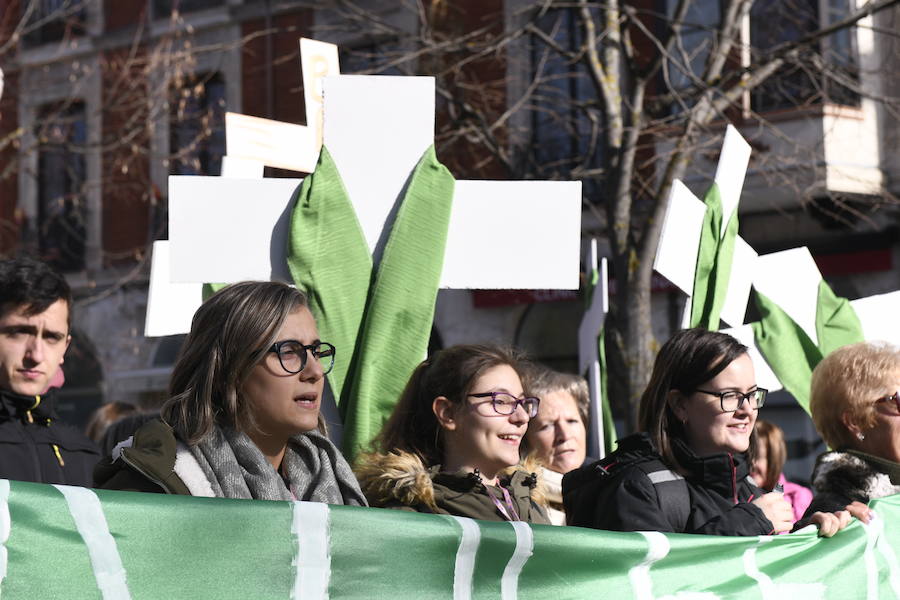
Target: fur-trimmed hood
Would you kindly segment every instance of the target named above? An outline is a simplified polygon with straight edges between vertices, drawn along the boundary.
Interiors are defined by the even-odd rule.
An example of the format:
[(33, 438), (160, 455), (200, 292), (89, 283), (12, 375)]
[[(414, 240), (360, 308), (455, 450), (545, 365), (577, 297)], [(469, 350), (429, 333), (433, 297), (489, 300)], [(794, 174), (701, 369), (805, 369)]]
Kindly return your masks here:
[(900, 493), (900, 485), (895, 485), (886, 471), (876, 468), (878, 465), (866, 460), (858, 454), (845, 451), (834, 451), (825, 453), (819, 457), (813, 472), (813, 485), (817, 493), (841, 495), (864, 502), (874, 499)]
[[(361, 488), (372, 506), (391, 508), (403, 508), (432, 513), (451, 514), (476, 518), (498, 520), (499, 516), (483, 482), (476, 473), (452, 473), (442, 472), (439, 464), (428, 468), (417, 455), (405, 452), (393, 452), (388, 454), (373, 453), (360, 456), (355, 469)], [(539, 479), (539, 466), (526, 464), (509, 467), (502, 473), (500, 478), (504, 488), (508, 490), (523, 520), (542, 523), (546, 521), (543, 508), (546, 504), (542, 483)], [(534, 513), (531, 519), (525, 513)], [(528, 470), (531, 465), (535, 472)]]

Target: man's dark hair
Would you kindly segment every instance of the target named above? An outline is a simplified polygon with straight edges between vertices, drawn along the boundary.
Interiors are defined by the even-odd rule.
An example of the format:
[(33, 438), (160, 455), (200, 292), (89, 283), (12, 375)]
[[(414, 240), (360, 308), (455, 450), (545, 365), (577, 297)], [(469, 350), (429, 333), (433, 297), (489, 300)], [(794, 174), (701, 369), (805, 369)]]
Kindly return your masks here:
[(68, 307), (68, 324), (71, 325), (72, 309), (71, 311), (72, 299), (70, 287), (64, 278), (45, 263), (31, 258), (22, 257), (13, 259), (0, 260), (0, 315), (18, 307), (25, 306), (25, 316), (33, 316), (41, 313), (58, 300), (63, 299)]

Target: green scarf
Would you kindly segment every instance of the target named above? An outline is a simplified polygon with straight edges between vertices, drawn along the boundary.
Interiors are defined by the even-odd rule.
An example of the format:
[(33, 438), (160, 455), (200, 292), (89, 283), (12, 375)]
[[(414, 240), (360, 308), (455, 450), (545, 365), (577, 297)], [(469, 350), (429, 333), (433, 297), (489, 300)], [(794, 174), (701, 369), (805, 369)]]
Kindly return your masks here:
[(723, 235), (719, 234), (724, 216), (718, 185), (714, 182), (703, 200), (707, 208), (702, 226), (691, 303), (690, 327), (700, 327), (713, 331), (719, 329), (720, 315), (725, 303), (733, 259), (734, 248), (738, 230), (738, 220), (737, 209), (732, 214)]

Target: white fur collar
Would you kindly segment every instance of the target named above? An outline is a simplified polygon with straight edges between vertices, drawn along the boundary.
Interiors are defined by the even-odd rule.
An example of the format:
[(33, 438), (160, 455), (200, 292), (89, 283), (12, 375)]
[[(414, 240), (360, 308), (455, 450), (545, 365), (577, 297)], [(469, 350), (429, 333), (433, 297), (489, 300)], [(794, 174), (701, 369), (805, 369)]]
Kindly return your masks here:
[(174, 466), (174, 471), (183, 482), (191, 493), (192, 496), (215, 497), (215, 495), (208, 480), (199, 464), (186, 445), (178, 440), (176, 450), (176, 460)]

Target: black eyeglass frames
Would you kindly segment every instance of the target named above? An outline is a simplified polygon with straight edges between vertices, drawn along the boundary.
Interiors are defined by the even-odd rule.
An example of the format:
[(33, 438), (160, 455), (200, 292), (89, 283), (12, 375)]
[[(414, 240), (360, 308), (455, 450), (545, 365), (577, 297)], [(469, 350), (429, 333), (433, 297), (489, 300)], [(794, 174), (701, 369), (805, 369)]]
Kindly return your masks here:
[(535, 397), (528, 397), (518, 398), (506, 392), (494, 391), (496, 392), (474, 393), (466, 395), (478, 398), (485, 398), (490, 397), (493, 410), (498, 414), (503, 415), (509, 415), (513, 414), (518, 406), (522, 406), (529, 418), (533, 418), (537, 415), (540, 403), (540, 399)]
[(296, 340), (285, 340), (274, 343), (266, 352), (272, 352), (276, 354), (282, 367), (286, 372), (294, 374), (300, 373), (306, 366), (308, 353), (312, 355), (322, 366), (323, 374), (327, 374), (333, 369), (336, 350), (332, 344), (319, 341), (305, 345)]

